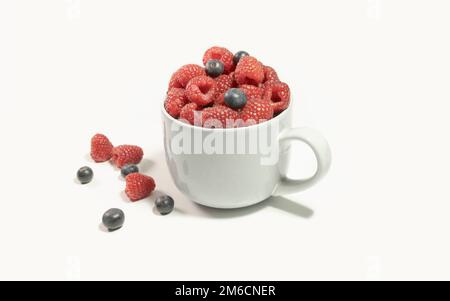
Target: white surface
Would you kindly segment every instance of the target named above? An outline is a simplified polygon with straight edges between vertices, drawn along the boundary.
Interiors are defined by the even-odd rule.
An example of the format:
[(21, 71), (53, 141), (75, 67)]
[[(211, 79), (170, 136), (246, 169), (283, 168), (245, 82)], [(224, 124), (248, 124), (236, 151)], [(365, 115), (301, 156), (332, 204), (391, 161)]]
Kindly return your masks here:
[[(448, 1), (257, 1), (180, 1), (2, 1), (0, 5), (0, 99), (1, 157), (0, 279), (227, 279), (450, 279), (449, 202), (450, 57)], [(184, 63), (200, 62), (203, 51), (214, 44), (227, 46), (234, 51), (245, 49), (276, 69), (298, 97), (294, 100), (294, 125), (315, 127), (326, 136), (332, 148), (334, 161), (328, 176), (316, 186), (287, 200), (278, 199), (250, 208), (231, 211), (210, 210), (198, 207), (181, 196), (169, 179), (163, 156), (162, 132), (159, 108), (171, 72)], [(88, 157), (90, 137), (96, 132), (104, 132), (116, 143), (140, 144), (145, 151), (144, 171), (155, 177), (158, 189), (169, 193), (176, 199), (177, 211), (165, 218), (154, 214), (152, 200), (129, 203), (122, 195), (124, 184), (110, 164), (93, 164)], [(110, 207), (120, 207), (126, 212), (126, 225), (119, 231), (107, 234), (99, 229), (101, 214)], [(305, 146), (299, 144), (295, 150), (302, 154), (295, 162), (301, 171), (292, 170), (292, 176), (308, 175), (314, 169), (312, 152)], [(94, 167), (95, 181), (83, 187), (74, 182), (75, 170), (86, 164)], [(227, 7), (220, 21), (212, 19)]]

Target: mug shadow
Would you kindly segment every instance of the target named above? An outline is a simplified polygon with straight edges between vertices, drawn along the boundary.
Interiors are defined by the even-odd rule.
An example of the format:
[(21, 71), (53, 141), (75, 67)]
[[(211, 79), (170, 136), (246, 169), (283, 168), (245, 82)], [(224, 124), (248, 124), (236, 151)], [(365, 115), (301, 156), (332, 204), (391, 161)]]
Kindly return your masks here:
[(216, 218), (235, 218), (255, 213), (265, 208), (270, 207), (275, 208), (286, 213), (293, 215), (298, 217), (307, 219), (313, 216), (314, 212), (311, 208), (307, 207), (282, 196), (273, 196), (257, 204), (250, 206), (242, 208), (230, 209), (222, 209), (212, 208), (201, 205), (194, 203), (201, 215), (205, 217)]

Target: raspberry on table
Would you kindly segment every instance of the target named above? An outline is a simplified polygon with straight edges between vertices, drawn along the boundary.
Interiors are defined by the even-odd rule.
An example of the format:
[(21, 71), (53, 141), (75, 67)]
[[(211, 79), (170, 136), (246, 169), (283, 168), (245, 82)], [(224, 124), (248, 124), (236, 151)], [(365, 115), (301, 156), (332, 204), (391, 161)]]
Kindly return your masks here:
[(264, 69), (262, 63), (255, 58), (251, 56), (243, 56), (240, 60), (236, 67), (234, 76), (236, 81), (239, 85), (250, 85), (259, 86), (259, 84), (263, 82), (264, 78)]
[(227, 74), (234, 70), (233, 69), (234, 65), (233, 60), (234, 55), (227, 49), (223, 47), (214, 46), (214, 47), (209, 48), (205, 53), (203, 57), (203, 63), (206, 67), (207, 62), (210, 60), (219, 60), (223, 63), (224, 67), (224, 73)]
[(195, 114), (197, 113), (200, 114), (200, 111), (197, 110), (200, 108), (196, 103), (189, 103), (185, 105), (181, 110), (179, 119), (182, 121), (186, 121), (192, 125), (194, 125), (195, 118)]
[(186, 88), (186, 95), (189, 100), (201, 106), (205, 106), (211, 103), (216, 92), (216, 82), (214, 79), (207, 76), (197, 76), (189, 81)]
[(236, 111), (232, 109), (222, 105), (215, 105), (217, 106), (205, 108), (202, 112), (202, 121), (203, 127), (212, 128), (221, 128), (234, 127), (236, 119), (238, 119), (239, 115)]
[(263, 81), (264, 83), (270, 81), (279, 81), (279, 78), (277, 72), (272, 67), (268, 66), (265, 66), (263, 67), (264, 71), (264, 79)]
[(274, 111), (274, 113), (278, 113), (284, 110), (289, 106), (290, 100), (290, 91), (289, 86), (285, 83), (278, 81), (269, 81), (264, 84), (264, 99), (270, 101)]
[(222, 75), (218, 77), (215, 79), (216, 83), (216, 92), (214, 96), (214, 103), (217, 104), (224, 104), (224, 95), (230, 88), (234, 87), (234, 81), (232, 76), (231, 74), (229, 75)]
[(90, 154), (93, 160), (98, 163), (107, 161), (111, 159), (113, 146), (109, 139), (104, 135), (102, 134), (95, 134), (91, 139), (91, 150)]
[(119, 168), (121, 168), (125, 165), (130, 164), (137, 164), (142, 160), (143, 156), (143, 151), (141, 147), (133, 145), (121, 145), (113, 148), (112, 153), (112, 157), (111, 159), (113, 164)]
[(171, 78), (169, 84), (169, 90), (172, 88), (185, 88), (190, 80), (195, 77), (199, 76), (206, 75), (205, 70), (204, 68), (198, 65), (192, 64), (188, 64), (183, 66), (174, 73)]
[(264, 93), (264, 88), (250, 85), (242, 85), (238, 88), (241, 89), (249, 100), (255, 99), (259, 99), (263, 97)]
[(126, 185), (125, 192), (129, 199), (134, 202), (145, 198), (149, 196), (154, 190), (156, 186), (155, 182), (153, 178), (139, 173), (131, 173), (125, 177)]
[(245, 124), (246, 125), (256, 124), (265, 121), (270, 120), (273, 116), (273, 109), (271, 104), (269, 101), (261, 99), (255, 99), (253, 100), (249, 100), (245, 106), (240, 113), (240, 117)]

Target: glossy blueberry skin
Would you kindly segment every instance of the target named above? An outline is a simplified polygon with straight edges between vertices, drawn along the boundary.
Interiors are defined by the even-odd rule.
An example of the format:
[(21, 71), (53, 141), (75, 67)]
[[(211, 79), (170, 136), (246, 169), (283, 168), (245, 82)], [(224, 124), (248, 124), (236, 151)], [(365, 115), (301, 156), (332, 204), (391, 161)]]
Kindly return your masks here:
[(82, 167), (77, 171), (77, 178), (80, 182), (82, 184), (86, 184), (90, 182), (93, 178), (93, 171), (90, 167), (86, 166)]
[(247, 98), (244, 92), (241, 90), (237, 88), (232, 88), (227, 91), (224, 96), (224, 101), (230, 108), (237, 109), (244, 107), (247, 102)]
[(212, 59), (207, 62), (205, 68), (207, 75), (214, 78), (220, 76), (224, 71), (224, 64), (219, 60)]
[(233, 60), (234, 64), (237, 65), (239, 61), (242, 57), (247, 56), (250, 54), (245, 51), (239, 51), (234, 55)]
[(155, 202), (157, 210), (161, 215), (165, 215), (171, 213), (174, 208), (174, 201), (171, 197), (167, 195), (163, 195), (163, 196), (158, 197)]
[(111, 208), (104, 213), (102, 218), (102, 222), (106, 228), (110, 231), (113, 231), (118, 229), (122, 227), (124, 223), (125, 217), (124, 213), (121, 209), (115, 208)]
[(138, 173), (139, 171), (139, 169), (137, 165), (132, 164), (128, 164), (124, 166), (123, 166), (121, 170), (121, 175), (124, 177), (132, 173)]

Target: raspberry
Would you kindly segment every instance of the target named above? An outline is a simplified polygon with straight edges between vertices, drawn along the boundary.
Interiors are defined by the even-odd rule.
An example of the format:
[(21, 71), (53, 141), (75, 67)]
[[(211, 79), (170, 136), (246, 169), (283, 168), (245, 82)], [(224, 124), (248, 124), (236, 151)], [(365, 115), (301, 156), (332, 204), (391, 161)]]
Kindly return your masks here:
[(206, 63), (210, 60), (214, 59), (219, 60), (224, 64), (224, 73), (227, 74), (231, 72), (234, 66), (233, 59), (234, 54), (229, 51), (228, 49), (221, 47), (219, 47), (215, 46), (208, 49), (205, 53), (203, 57), (203, 63), (206, 67)]
[(215, 79), (216, 83), (216, 92), (214, 96), (214, 103), (217, 104), (223, 104), (224, 102), (224, 95), (229, 89), (233, 87), (233, 77), (230, 75), (221, 75)]
[(203, 106), (207, 105), (213, 101), (213, 98), (216, 92), (216, 84), (215, 80), (207, 76), (199, 76), (190, 80), (186, 88), (186, 94), (189, 100), (199, 105), (199, 106)]
[(233, 81), (233, 87), (237, 87), (238, 85), (235, 80), (235, 75), (234, 77), (235, 73), (234, 71), (228, 74), (232, 79)]
[(189, 81), (193, 78), (199, 76), (206, 75), (204, 68), (198, 65), (193, 64), (189, 64), (183, 66), (174, 73), (171, 78), (169, 84), (169, 90), (172, 88), (185, 88)]
[(242, 85), (238, 88), (241, 89), (243, 91), (247, 98), (247, 100), (251, 100), (258, 99), (262, 98), (264, 93), (264, 89), (262, 88), (250, 85)]
[(249, 56), (245, 56), (241, 59), (236, 67), (234, 76), (236, 81), (239, 85), (243, 85), (248, 84), (256, 86), (263, 82), (264, 78), (264, 69), (262, 64), (258, 60), (253, 57)]
[(222, 105), (217, 105), (213, 107), (205, 108), (202, 112), (202, 123), (204, 127), (213, 128), (217, 128), (234, 127), (234, 123), (236, 119), (238, 119), (239, 114), (232, 109)]
[(282, 82), (276, 81), (269, 81), (264, 84), (264, 99), (270, 101), (275, 113), (278, 113), (284, 110), (289, 106), (290, 100), (290, 90), (288, 85)]
[(155, 182), (153, 178), (139, 173), (133, 173), (126, 176), (125, 181), (126, 179), (126, 185), (125, 192), (131, 201), (137, 201), (145, 198), (149, 196), (156, 187)]
[(187, 96), (186, 98), (184, 89), (178, 88), (173, 88), (168, 91), (166, 99), (164, 105), (166, 110), (172, 117), (177, 118), (179, 115), (182, 108), (188, 101)]
[(256, 100), (251, 100), (247, 102), (247, 103), (240, 113), (240, 117), (245, 124), (248, 125), (253, 124), (260, 123), (264, 121), (269, 120), (273, 117), (273, 109), (270, 102), (266, 100), (258, 99), (254, 99)]
[(119, 145), (121, 146), (114, 147), (112, 151), (112, 158), (111, 158), (114, 165), (115, 165), (119, 168), (121, 168), (125, 165), (130, 164), (137, 164), (142, 160), (143, 156), (143, 150), (139, 146), (129, 145)]
[(188, 103), (190, 104), (186, 104), (181, 110), (179, 119), (182, 121), (186, 121), (192, 125), (194, 125), (194, 121), (195, 113), (197, 112), (198, 106), (196, 103)]
[(279, 81), (279, 78), (277, 72), (271, 67), (269, 66), (265, 66), (263, 67), (264, 71), (264, 81), (262, 82), (273, 81)]
[(176, 96), (181, 97), (187, 101), (187, 98), (185, 94), (185, 90), (182, 88), (171, 88), (167, 93), (167, 95), (172, 96)]
[(112, 144), (106, 136), (102, 134), (95, 134), (91, 139), (91, 154), (90, 152), (92, 159), (96, 162), (104, 162), (109, 160), (112, 156), (113, 145)]

